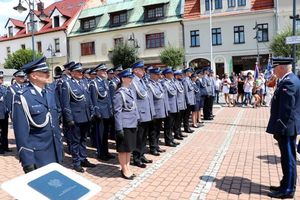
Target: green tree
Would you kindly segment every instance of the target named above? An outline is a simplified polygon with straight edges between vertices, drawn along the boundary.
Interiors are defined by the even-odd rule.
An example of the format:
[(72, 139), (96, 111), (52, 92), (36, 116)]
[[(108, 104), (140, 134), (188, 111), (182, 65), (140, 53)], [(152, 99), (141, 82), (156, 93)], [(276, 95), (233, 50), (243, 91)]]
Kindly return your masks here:
[[(279, 57), (277, 56), (288, 57), (292, 56), (292, 45), (290, 45), (286, 44), (286, 37), (294, 35), (292, 33), (292, 31), (290, 28), (274, 36), (271, 42), (270, 47), (272, 51), (274, 56)], [(298, 48), (297, 52), (297, 56), (299, 56), (300, 54), (300, 48)], [(297, 46), (299, 46), (298, 44)]]
[(110, 53), (110, 59), (114, 66), (120, 65), (120, 64), (122, 65), (124, 69), (128, 68), (138, 59), (137, 50), (137, 49), (132, 46), (131, 46), (126, 43), (122, 44), (120, 44), (115, 46), (115, 47)]
[(168, 47), (169, 48), (165, 48), (160, 54), (160, 59), (162, 63), (168, 66), (169, 66), (173, 67), (178, 68), (182, 67), (184, 59), (184, 50), (182, 48)]
[[(32, 61), (33, 53), (33, 51), (28, 49), (22, 49), (18, 50), (12, 54), (9, 54), (7, 58), (5, 59), (4, 68), (11, 69), (20, 69), (23, 65)], [(35, 52), (35, 58), (37, 59), (42, 57), (43, 55), (40, 53)]]

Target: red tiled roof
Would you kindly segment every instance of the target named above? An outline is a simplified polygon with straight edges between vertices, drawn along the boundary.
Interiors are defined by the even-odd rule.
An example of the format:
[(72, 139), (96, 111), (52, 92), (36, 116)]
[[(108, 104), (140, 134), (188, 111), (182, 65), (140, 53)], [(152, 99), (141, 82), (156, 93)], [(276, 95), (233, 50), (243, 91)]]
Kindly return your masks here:
[(274, 8), (274, 0), (252, 0), (251, 4), (252, 6), (252, 10), (257, 10), (270, 9)]
[(200, 0), (187, 0), (185, 1), (184, 14), (184, 19), (189, 19), (196, 18), (200, 17)]
[[(44, 9), (44, 13), (49, 17), (42, 21), (46, 24), (40, 29), (40, 31), (35, 33), (35, 35), (43, 34), (45, 33), (58, 31), (66, 29), (73, 18), (83, 7), (88, 0), (63, 0), (54, 3)], [(54, 9), (58, 9), (60, 13), (66, 17), (67, 19), (64, 24), (63, 24), (59, 27), (52, 28), (52, 21), (50, 18), (50, 16), (54, 10)], [(14, 37), (0, 37), (0, 41), (4, 41), (11, 40), (19, 38), (26, 37), (31, 35), (31, 33), (26, 33), (26, 28), (24, 24), (24, 23), (18, 20), (18, 25), (20, 25), (20, 22), (24, 25), (22, 27), (18, 26), (22, 28)], [(41, 13), (36, 10), (35, 13), (38, 17)]]
[(10, 17), (10, 21), (17, 27), (25, 28), (25, 26), (23, 22), (19, 20), (11, 18)]

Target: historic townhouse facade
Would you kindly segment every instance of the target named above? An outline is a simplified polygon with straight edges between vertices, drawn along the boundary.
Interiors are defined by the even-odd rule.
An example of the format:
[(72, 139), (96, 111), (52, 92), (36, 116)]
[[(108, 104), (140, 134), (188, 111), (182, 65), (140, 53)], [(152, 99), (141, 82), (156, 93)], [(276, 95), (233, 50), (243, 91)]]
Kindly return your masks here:
[(201, 68), (210, 64), (211, 60), (211, 45), (212, 47), (212, 67), (218, 74), (231, 73), (232, 71), (239, 72), (243, 70), (253, 69), (257, 60), (258, 54), (260, 55), (259, 60), (262, 67), (267, 64), (270, 51), (269, 47), (271, 39), (276, 32), (275, 26), (274, 7), (273, 0), (215, 0), (211, 1), (212, 30), (210, 34), (210, 16), (209, 7), (210, 5), (208, 0), (186, 0), (185, 6), (184, 25), (186, 60), (187, 64), (197, 68)]
[(70, 60), (83, 63), (85, 67), (92, 67), (102, 62), (111, 65), (109, 58), (111, 51), (115, 45), (121, 42), (125, 42), (137, 48), (139, 58), (144, 59), (146, 64), (161, 66), (159, 55), (162, 50), (167, 46), (182, 47), (183, 41), (183, 36), (181, 20), (184, 2), (180, 0), (130, 0), (126, 1), (104, 5), (97, 7), (83, 10), (79, 16), (76, 23), (69, 36), (70, 46)]
[[(53, 76), (57, 71), (61, 70), (61, 66), (68, 61), (68, 54), (69, 52), (67, 36), (77, 17), (81, 10), (86, 4), (87, 0), (65, 0), (61, 1), (58, 1), (45, 8), (41, 2), (36, 5), (37, 9), (34, 13), (34, 25), (32, 29), (29, 15), (22, 21), (11, 18), (10, 17), (5, 25), (7, 32), (8, 33), (0, 38), (0, 68), (4, 66), (5, 59), (10, 54), (20, 49), (32, 49), (32, 31), (34, 31), (34, 39), (35, 51), (39, 52), (46, 56), (51, 67)], [(44, 13), (47, 17), (42, 18), (40, 13)]]

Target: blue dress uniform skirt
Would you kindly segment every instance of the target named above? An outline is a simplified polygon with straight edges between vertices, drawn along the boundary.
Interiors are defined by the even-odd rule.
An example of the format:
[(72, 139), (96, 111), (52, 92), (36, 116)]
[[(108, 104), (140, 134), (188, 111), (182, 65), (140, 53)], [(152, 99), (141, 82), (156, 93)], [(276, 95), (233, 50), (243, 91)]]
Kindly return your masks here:
[(193, 113), (194, 112), (200, 111), (201, 108), (203, 108), (203, 99), (201, 98), (199, 99), (197, 99), (195, 104), (192, 109)]
[(136, 149), (137, 131), (137, 129), (135, 128), (123, 128), (124, 134), (124, 139), (120, 140), (116, 135), (116, 146), (117, 152), (131, 152)]

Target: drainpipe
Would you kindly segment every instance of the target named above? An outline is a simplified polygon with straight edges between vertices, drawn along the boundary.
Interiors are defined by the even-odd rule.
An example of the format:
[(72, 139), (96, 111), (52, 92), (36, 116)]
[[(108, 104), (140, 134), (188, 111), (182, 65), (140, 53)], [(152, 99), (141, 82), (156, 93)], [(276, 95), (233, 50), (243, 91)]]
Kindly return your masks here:
[(70, 50), (69, 41), (67, 30), (64, 30), (65, 35), (66, 39), (66, 52), (67, 54), (66, 55), (67, 59), (67, 63), (69, 63), (70, 54)]
[(277, 34), (279, 30), (279, 15), (278, 17), (279, 13), (279, 0), (276, 0), (275, 3), (275, 30)]
[(186, 63), (186, 58), (185, 43), (185, 29), (183, 21), (181, 19), (180, 24), (182, 27), (182, 39), (183, 43), (182, 41), (184, 53), (184, 58), (183, 63), (184, 65), (188, 63)]

